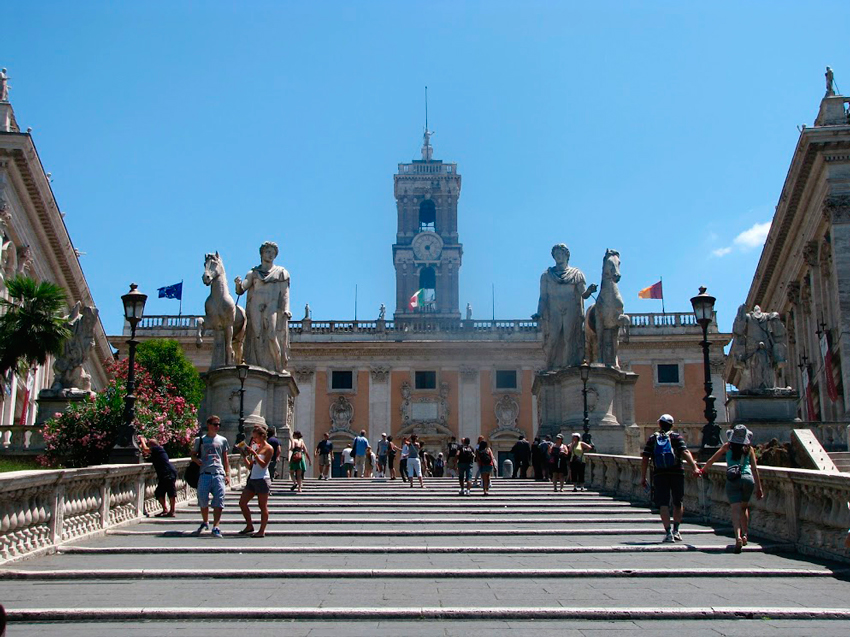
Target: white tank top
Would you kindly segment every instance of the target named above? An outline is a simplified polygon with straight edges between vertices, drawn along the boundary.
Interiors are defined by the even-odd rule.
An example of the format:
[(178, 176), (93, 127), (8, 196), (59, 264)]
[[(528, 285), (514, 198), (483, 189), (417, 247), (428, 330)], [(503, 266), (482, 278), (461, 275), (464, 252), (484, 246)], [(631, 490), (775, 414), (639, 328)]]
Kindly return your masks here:
[[(261, 466), (255, 461), (251, 468), (250, 479), (261, 479), (270, 478), (268, 466), (264, 467)], [(260, 455), (265, 459), (264, 453)]]

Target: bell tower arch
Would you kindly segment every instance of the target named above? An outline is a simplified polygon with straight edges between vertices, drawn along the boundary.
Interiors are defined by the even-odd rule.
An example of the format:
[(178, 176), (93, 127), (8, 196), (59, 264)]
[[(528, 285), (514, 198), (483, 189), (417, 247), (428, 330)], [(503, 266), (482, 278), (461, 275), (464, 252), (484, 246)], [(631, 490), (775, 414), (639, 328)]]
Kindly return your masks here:
[(433, 158), (433, 148), (430, 142), (433, 133), (425, 128), (421, 157), (409, 163), (400, 163), (394, 178), (394, 191), (397, 209), (397, 233), (393, 251), (393, 259), (396, 272), (396, 305), (394, 316), (396, 320), (426, 315), (430, 317), (460, 319), (459, 302), (459, 271), (462, 260), (462, 246), (459, 242), (457, 228), (457, 208), (461, 187), (461, 177), (457, 171), (457, 164), (444, 162)]

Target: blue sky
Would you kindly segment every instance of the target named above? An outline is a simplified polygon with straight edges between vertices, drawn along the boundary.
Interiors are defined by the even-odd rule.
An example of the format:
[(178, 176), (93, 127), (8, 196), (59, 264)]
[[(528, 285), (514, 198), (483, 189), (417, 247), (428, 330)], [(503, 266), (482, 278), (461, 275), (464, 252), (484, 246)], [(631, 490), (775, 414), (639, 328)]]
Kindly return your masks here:
[[(605, 248), (620, 250), (627, 312), (660, 311), (660, 302), (637, 300), (637, 291), (664, 277), (667, 311), (690, 310), (689, 299), (703, 283), (718, 297), (721, 326), (727, 330), (747, 292), (798, 136), (797, 124), (813, 122), (824, 90), (824, 66), (834, 67), (838, 86), (850, 92), (850, 55), (846, 46), (850, 9), (848, 2), (685, 2), (256, 2), (36, 3), (5, 2), (0, 64), (9, 68), (12, 101), (21, 127), (30, 127), (76, 246), (108, 333), (121, 330), (120, 296), (132, 280), (154, 298), (157, 288), (185, 279), (184, 313), (201, 313), (208, 290), (201, 282), (203, 255), (218, 249), (231, 279), (258, 263), (257, 248), (267, 238), (281, 244), (280, 263), (291, 271), (293, 313), (298, 319), (309, 301), (315, 320), (353, 317), (355, 284), (359, 291), (358, 318), (374, 319), (382, 301), (394, 310), (394, 273), (391, 253), (396, 227), (392, 177), (398, 164), (418, 156), (423, 126), (423, 86), (428, 85), (435, 157), (457, 162), (463, 179), (458, 228), (464, 248), (459, 304), (472, 303), (476, 318), (489, 318), (493, 283), (497, 318), (526, 318), (536, 310), (539, 274), (550, 265), (549, 248), (558, 241), (570, 245), (573, 263), (598, 282)], [(178, 302), (151, 298), (147, 313), (177, 313)]]

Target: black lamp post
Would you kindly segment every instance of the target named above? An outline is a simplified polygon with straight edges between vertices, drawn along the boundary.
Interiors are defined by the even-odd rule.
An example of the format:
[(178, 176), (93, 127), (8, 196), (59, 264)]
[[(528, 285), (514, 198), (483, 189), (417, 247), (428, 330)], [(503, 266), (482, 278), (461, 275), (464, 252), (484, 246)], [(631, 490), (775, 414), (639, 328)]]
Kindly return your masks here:
[(587, 387), (591, 366), (585, 358), (579, 366), (580, 376), (583, 383), (583, 388), (582, 392), (583, 398), (583, 433), (582, 440), (588, 444), (592, 444), (589, 429), (588, 398), (587, 400), (588, 391)]
[(701, 344), (703, 350), (705, 402), (705, 408), (704, 413), (707, 423), (703, 428), (702, 449), (720, 447), (720, 428), (715, 422), (717, 414), (715, 407), (715, 398), (712, 394), (713, 390), (710, 367), (709, 354), (710, 343), (708, 339), (708, 328), (713, 319), (715, 299), (713, 296), (706, 294), (706, 287), (702, 286), (699, 290), (699, 294), (691, 299), (694, 312), (697, 322), (702, 327), (703, 337)]
[(244, 414), (244, 398), (245, 392), (244, 385), (248, 375), (249, 365), (244, 363), (236, 365), (237, 374), (240, 381), (240, 395), (239, 418), (238, 432), (236, 442), (237, 444), (245, 440), (245, 434), (244, 425), (245, 421)]
[(138, 463), (140, 459), (139, 449), (136, 439), (135, 432), (135, 351), (138, 343), (135, 339), (137, 326), (143, 316), (147, 296), (137, 290), (137, 284), (131, 283), (129, 292), (121, 297), (124, 308), (124, 315), (131, 328), (131, 335), (128, 341), (128, 365), (127, 388), (122, 426), (115, 445), (110, 453), (109, 462), (116, 464), (129, 464)]

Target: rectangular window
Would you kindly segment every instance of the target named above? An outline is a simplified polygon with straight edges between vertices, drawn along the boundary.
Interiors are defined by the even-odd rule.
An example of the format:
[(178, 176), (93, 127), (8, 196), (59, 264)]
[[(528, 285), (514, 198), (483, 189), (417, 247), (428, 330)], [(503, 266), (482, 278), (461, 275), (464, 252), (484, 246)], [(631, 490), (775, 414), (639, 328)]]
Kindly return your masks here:
[(436, 389), (437, 376), (436, 371), (416, 371), (414, 379), (415, 381), (415, 389), (419, 390)]
[(332, 371), (331, 380), (331, 389), (336, 390), (349, 390), (353, 389), (353, 371)]
[(679, 373), (679, 368), (678, 364), (659, 364), (657, 367), (657, 380), (658, 384), (679, 384), (680, 380)]
[(516, 370), (496, 370), (496, 389), (517, 389), (517, 375)]

